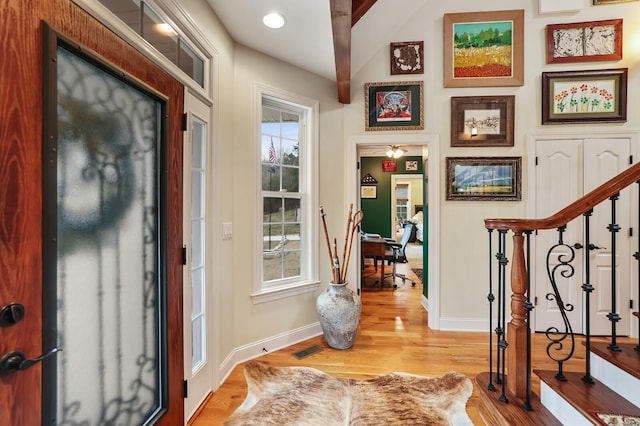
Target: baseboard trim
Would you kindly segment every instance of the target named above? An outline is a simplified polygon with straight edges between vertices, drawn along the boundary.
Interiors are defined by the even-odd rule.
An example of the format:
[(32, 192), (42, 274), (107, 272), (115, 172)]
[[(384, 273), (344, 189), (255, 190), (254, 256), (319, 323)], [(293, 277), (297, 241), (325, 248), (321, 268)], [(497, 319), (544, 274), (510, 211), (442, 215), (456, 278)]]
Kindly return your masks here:
[(489, 323), (487, 319), (475, 319), (471, 318), (467, 319), (456, 318), (452, 318), (440, 317), (440, 330), (447, 331), (464, 331), (485, 332), (489, 332)]
[(317, 336), (322, 334), (322, 330), (319, 321), (305, 326), (292, 330), (236, 348), (225, 359), (221, 364), (219, 368), (219, 377), (222, 378), (218, 386), (222, 385), (237, 365), (250, 360), (258, 358), (271, 352), (279, 350), (300, 342)]

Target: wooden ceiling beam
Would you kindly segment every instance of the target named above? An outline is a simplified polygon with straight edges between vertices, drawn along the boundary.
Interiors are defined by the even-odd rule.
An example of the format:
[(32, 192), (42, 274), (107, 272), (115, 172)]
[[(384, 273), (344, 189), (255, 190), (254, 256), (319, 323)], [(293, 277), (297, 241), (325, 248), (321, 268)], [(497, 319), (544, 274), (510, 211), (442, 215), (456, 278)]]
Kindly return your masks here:
[(351, 0), (330, 0), (331, 17), (332, 25), (334, 52), (338, 98), (339, 102), (346, 104), (350, 104), (350, 85), (351, 63), (351, 28), (352, 16), (351, 9), (352, 7)]
[(350, 104), (351, 51), (351, 29), (354, 24), (358, 22), (377, 0), (330, 0), (330, 4), (332, 27), (338, 96), (339, 103)]

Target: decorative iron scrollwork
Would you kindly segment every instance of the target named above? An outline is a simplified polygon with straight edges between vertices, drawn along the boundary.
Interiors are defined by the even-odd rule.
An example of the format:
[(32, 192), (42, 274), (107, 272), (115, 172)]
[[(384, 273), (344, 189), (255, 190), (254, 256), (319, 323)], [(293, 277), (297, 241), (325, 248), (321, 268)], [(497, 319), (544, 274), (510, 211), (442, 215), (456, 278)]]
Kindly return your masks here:
[[(575, 350), (575, 340), (571, 324), (566, 313), (573, 311), (574, 307), (572, 304), (565, 304), (560, 293), (558, 286), (558, 280), (562, 278), (567, 279), (572, 277), (575, 273), (575, 269), (572, 263), (576, 258), (574, 246), (567, 244), (563, 241), (563, 235), (566, 230), (566, 226), (558, 228), (559, 238), (558, 243), (552, 246), (547, 253), (546, 263), (548, 276), (553, 292), (547, 293), (545, 297), (550, 301), (555, 301), (562, 318), (563, 326), (557, 327), (553, 326), (548, 328), (545, 332), (546, 337), (550, 342), (546, 347), (547, 356), (558, 363), (558, 372), (555, 377), (560, 380), (566, 380), (562, 369), (563, 363), (572, 357)], [(552, 267), (551, 260), (554, 252), (560, 252), (555, 259), (559, 262)], [(564, 346), (569, 343), (568, 347)]]

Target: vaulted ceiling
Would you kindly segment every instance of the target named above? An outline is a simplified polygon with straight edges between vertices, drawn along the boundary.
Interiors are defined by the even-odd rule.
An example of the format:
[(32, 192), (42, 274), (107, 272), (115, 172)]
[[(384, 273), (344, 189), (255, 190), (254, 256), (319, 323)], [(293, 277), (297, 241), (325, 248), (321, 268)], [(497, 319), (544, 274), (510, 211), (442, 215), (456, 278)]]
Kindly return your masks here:
[[(235, 42), (266, 54), (336, 82), (338, 100), (343, 103), (350, 103), (351, 77), (361, 69), (378, 52), (395, 40), (396, 34), (411, 17), (430, 0), (407, 0), (398, 5), (398, 0), (205, 0), (209, 3)], [(280, 30), (269, 29), (262, 24), (262, 18), (266, 13), (278, 11), (285, 16), (286, 25)]]

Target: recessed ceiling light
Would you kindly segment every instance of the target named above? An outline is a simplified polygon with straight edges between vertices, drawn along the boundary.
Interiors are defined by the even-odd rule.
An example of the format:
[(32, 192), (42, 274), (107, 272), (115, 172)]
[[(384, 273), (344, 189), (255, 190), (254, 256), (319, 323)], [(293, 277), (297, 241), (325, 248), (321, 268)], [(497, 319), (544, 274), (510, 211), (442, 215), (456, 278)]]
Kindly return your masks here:
[(275, 13), (266, 14), (263, 18), (263, 24), (270, 28), (277, 29), (281, 28), (285, 25), (285, 21), (286, 22), (284, 17), (278, 13), (273, 12)]

